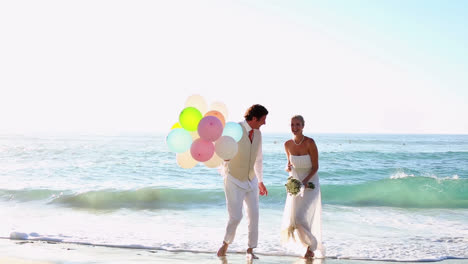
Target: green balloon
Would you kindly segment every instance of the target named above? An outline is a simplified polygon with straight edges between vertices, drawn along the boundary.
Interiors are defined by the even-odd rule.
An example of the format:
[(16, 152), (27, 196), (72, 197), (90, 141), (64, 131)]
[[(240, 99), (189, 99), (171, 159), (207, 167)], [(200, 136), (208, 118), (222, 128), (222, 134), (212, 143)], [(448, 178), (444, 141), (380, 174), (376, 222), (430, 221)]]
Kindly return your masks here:
[(203, 117), (201, 113), (197, 108), (193, 107), (188, 107), (183, 109), (179, 116), (179, 122), (182, 127), (188, 131), (196, 131), (199, 123), (202, 118)]

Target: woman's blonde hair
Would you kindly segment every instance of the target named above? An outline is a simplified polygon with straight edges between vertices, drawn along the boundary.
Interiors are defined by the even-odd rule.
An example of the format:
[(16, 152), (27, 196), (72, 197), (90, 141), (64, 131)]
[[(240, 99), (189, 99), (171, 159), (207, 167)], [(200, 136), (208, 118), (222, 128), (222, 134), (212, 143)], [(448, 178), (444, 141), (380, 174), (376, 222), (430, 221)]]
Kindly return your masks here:
[(299, 115), (295, 115), (290, 119), (293, 120), (291, 119), (296, 119), (300, 121), (304, 127), (305, 123), (303, 116)]

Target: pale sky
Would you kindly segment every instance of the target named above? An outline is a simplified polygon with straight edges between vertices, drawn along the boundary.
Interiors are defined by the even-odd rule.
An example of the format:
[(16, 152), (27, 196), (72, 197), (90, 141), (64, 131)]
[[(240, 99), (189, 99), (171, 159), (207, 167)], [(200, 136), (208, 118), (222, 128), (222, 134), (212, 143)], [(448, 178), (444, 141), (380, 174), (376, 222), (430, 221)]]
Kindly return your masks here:
[(189, 96), (196, 94), (203, 96), (209, 104), (215, 101), (223, 102), (229, 110), (228, 121), (241, 121), (246, 108), (255, 103), (263, 104), (270, 112), (264, 132), (289, 132), (290, 116), (297, 114), (305, 116), (307, 133), (468, 133), (468, 33), (468, 1), (393, 0), (383, 1), (278, 1), (196, 1), (190, 0), (152, 1), (85, 1), (35, 1), (7, 0), (0, 3), (0, 133), (57, 132), (169, 132)]

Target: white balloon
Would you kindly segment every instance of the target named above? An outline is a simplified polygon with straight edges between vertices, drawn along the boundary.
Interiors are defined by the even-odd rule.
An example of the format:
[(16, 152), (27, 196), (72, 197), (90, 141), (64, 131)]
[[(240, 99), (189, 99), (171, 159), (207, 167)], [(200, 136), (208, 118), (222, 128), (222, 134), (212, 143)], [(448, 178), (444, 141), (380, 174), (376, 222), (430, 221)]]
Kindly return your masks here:
[(214, 110), (218, 111), (224, 116), (225, 120), (228, 120), (228, 110), (225, 104), (219, 101), (216, 101), (211, 104), (210, 110)]
[(192, 140), (193, 141), (194, 141), (199, 138), (200, 138), (200, 137), (197, 130), (195, 131), (189, 131), (190, 136), (191, 134)]
[(181, 168), (188, 169), (195, 167), (198, 163), (192, 156), (190, 150), (182, 153), (177, 153), (176, 156), (177, 163)]
[(203, 116), (207, 111), (207, 104), (204, 98), (200, 95), (195, 94), (188, 97), (185, 103), (185, 107), (194, 107), (198, 109), (201, 113)]
[(211, 159), (203, 163), (208, 167), (211, 168), (215, 168), (221, 166), (223, 159), (222, 159), (215, 153)]
[(237, 154), (238, 150), (238, 145), (237, 143), (232, 137), (228, 136), (221, 136), (215, 143), (215, 152), (221, 159), (225, 160), (229, 160), (231, 159)]

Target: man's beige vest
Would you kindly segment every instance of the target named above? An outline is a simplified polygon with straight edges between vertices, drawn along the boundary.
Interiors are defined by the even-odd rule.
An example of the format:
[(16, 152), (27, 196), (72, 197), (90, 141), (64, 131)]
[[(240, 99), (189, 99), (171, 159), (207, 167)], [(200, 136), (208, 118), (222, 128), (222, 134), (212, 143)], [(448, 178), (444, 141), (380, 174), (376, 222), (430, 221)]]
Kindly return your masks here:
[(235, 157), (231, 159), (228, 165), (230, 174), (241, 181), (251, 180), (255, 177), (254, 166), (257, 157), (260, 141), (260, 135), (258, 130), (254, 130), (253, 142), (251, 143), (246, 130), (243, 124), (241, 122), (241, 126), (243, 130), (243, 135), (238, 144), (238, 151)]

